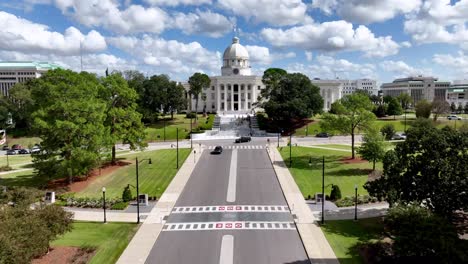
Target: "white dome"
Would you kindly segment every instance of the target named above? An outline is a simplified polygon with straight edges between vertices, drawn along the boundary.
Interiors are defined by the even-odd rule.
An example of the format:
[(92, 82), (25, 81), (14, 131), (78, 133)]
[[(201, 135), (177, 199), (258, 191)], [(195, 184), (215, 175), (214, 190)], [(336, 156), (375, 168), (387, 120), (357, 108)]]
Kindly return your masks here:
[(233, 39), (233, 43), (229, 46), (228, 46), (224, 52), (223, 57), (224, 60), (238, 59), (249, 59), (249, 55), (246, 49), (239, 42), (239, 38), (235, 37)]

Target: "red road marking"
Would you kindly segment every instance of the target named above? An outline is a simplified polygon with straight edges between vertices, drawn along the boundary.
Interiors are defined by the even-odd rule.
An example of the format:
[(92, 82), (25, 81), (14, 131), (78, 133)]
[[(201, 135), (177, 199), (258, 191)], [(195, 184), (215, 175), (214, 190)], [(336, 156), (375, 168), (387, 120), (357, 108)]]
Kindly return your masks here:
[(220, 206), (219, 208), (220, 212), (221, 210), (225, 210), (225, 207), (224, 206)]
[(235, 223), (235, 228), (242, 228), (242, 223)]
[(232, 228), (232, 223), (226, 223), (225, 227), (226, 225), (226, 228)]
[(236, 206), (236, 210), (242, 210), (242, 207), (240, 206)]
[(227, 210), (233, 210), (233, 208), (234, 207), (231, 206), (227, 207)]
[(216, 226), (216, 228), (222, 228), (223, 226), (223, 224), (221, 223), (217, 223)]

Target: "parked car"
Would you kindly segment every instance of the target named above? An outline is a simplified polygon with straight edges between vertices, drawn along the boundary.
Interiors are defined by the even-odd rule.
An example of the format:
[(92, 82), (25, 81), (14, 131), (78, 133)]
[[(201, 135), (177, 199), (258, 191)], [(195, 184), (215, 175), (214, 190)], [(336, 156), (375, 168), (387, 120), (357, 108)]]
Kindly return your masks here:
[(322, 138), (326, 138), (330, 137), (330, 134), (326, 132), (321, 132), (317, 134), (316, 133), (316, 137)]
[(251, 141), (251, 137), (245, 136), (246, 137), (241, 137), (236, 139), (235, 142), (236, 143), (250, 142)]
[(41, 150), (39, 146), (38, 147), (37, 145), (33, 147), (30, 151), (31, 154), (35, 154), (40, 152), (40, 150)]
[(23, 148), (22, 146), (18, 144), (14, 144), (11, 148), (13, 150), (19, 150)]
[(210, 153), (213, 154), (221, 154), (223, 149), (222, 148), (221, 146), (216, 146), (212, 152)]
[(11, 149), (7, 151), (6, 154), (7, 155), (16, 155), (17, 154), (17, 150)]
[(461, 120), (462, 118), (456, 115), (450, 115), (446, 117), (448, 118), (446, 119), (451, 120)]
[(18, 154), (30, 154), (29, 150), (25, 149), (20, 149), (19, 151), (18, 149)]
[(8, 145), (4, 145), (2, 148), (2, 150), (9, 150), (9, 149)]
[(406, 138), (406, 134), (404, 133), (397, 133), (392, 136), (392, 140), (405, 140)]

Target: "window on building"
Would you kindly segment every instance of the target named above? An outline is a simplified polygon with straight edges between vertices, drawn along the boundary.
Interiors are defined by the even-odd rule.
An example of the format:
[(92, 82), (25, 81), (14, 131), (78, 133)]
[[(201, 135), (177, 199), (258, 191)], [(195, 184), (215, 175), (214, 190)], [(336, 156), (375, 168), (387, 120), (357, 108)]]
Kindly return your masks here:
[(251, 94), (249, 92), (248, 94), (248, 98), (250, 101), (251, 98)]
[(213, 87), (212, 85), (212, 91), (216, 90), (215, 89), (214, 85)]
[(214, 100), (215, 98), (215, 94), (213, 92), (211, 95), (211, 100)]
[(261, 86), (258, 86), (258, 90), (261, 90)]
[(224, 100), (225, 98), (224, 93), (222, 93), (221, 96), (221, 100)]

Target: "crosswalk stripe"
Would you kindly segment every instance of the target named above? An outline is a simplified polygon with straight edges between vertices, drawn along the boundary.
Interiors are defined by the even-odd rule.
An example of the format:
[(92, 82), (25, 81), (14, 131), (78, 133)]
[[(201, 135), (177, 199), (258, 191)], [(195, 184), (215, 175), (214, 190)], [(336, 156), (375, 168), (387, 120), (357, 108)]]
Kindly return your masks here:
[(163, 231), (198, 231), (221, 230), (295, 230), (295, 226), (293, 222), (244, 222), (241, 221), (237, 222), (201, 222), (179, 223), (166, 223), (163, 227)]
[(188, 213), (205, 213), (228, 212), (276, 212), (278, 213), (289, 212), (289, 207), (282, 205), (217, 205), (213, 206), (192, 206), (178, 207), (174, 207), (172, 211), (173, 214)]

